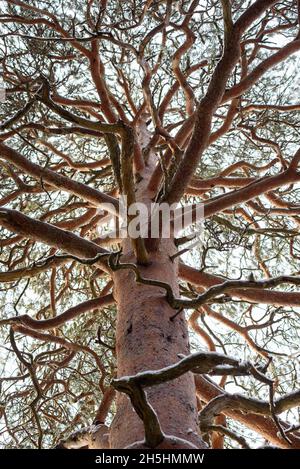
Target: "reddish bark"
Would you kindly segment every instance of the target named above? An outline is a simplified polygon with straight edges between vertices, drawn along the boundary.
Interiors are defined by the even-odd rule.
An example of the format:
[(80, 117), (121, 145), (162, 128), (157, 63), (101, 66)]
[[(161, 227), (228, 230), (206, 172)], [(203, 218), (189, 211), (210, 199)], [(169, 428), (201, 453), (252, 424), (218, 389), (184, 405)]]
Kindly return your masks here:
[[(178, 354), (189, 355), (189, 349), (187, 325), (182, 313), (173, 321), (169, 319), (174, 315), (174, 311), (168, 304), (165, 298), (165, 292), (161, 289), (136, 283), (131, 271), (120, 271), (115, 274), (115, 297), (118, 307), (117, 334), (117, 350), (118, 376), (128, 376), (144, 370), (160, 369), (178, 361)], [(193, 378), (192, 374), (188, 373), (177, 379), (162, 385), (147, 389), (147, 397), (157, 413), (163, 430), (165, 434), (183, 439), (201, 448), (203, 444), (198, 436), (197, 411)], [(143, 432), (143, 425), (134, 411), (128, 397), (120, 393), (117, 397), (117, 413), (112, 426), (111, 435), (111, 448), (123, 448), (141, 440)], [(158, 279), (169, 283), (176, 293), (178, 290), (176, 266), (168, 257), (174, 253), (174, 246), (171, 240), (166, 240), (161, 246), (159, 252), (152, 254), (150, 266), (141, 268), (141, 272), (145, 277)], [(128, 255), (124, 260), (132, 260), (132, 256)], [(169, 447), (162, 444), (162, 448)]]
[[(117, 3), (121, 12), (125, 2), (87, 2), (85, 13), (86, 23), (79, 34), (75, 20), (68, 26), (67, 16), (61, 23), (55, 14), (18, 0), (10, 0), (20, 14), (13, 14), (12, 8), (0, 19), (9, 26), (7, 36), (22, 37), (23, 32), (9, 30), (14, 24), (29, 28), (28, 41), (33, 39), (31, 29), (47, 27), (55, 36), (39, 37), (35, 41), (61, 41), (76, 50), (71, 60), (80, 57), (89, 68), (90, 87), (98, 97), (95, 101), (77, 97), (76, 86), (66, 91), (71, 97), (61, 95), (60, 79), (55, 82), (56, 64), (48, 79), (38, 76), (26, 81), (19, 70), (3, 60), (12, 95), (26, 89), (27, 104), (1, 125), (0, 157), (12, 182), (10, 195), (4, 192), (0, 205), (19, 202), (20, 211), (0, 208), (0, 224), (16, 235), (0, 241), (2, 247), (12, 246), (7, 265), (10, 270), (0, 273), (0, 280), (7, 283), (33, 277), (50, 268), (50, 307), (56, 315), (56, 306), (66, 287), (56, 289), (56, 282), (66, 259), (53, 256), (45, 262), (28, 262), (39, 254), (28, 250), (38, 242), (73, 256), (78, 263), (87, 264), (84, 259), (98, 257), (94, 272), (89, 278), (93, 297), (51, 318), (38, 312), (34, 317), (25, 314), (3, 319), (1, 325), (12, 325), (11, 334), (15, 332), (71, 351), (64, 364), (77, 352), (89, 354), (100, 373), (99, 385), (104, 397), (95, 415), (95, 423), (102, 424), (90, 448), (145, 448), (143, 424), (127, 395), (104, 385), (108, 380), (107, 349), (117, 361), (117, 376), (121, 378), (148, 370), (158, 370), (171, 365), (190, 353), (187, 323), (183, 312), (174, 309), (185, 296), (195, 298), (194, 291), (179, 291), (179, 279), (193, 285), (201, 292), (224, 282), (222, 278), (179, 263), (174, 239), (120, 239), (118, 231), (111, 237), (97, 233), (107, 214), (101, 215), (96, 210), (108, 202), (113, 206), (107, 211), (114, 212), (119, 206), (117, 196), (126, 195), (129, 203), (142, 202), (149, 206), (152, 201), (186, 203), (185, 195), (202, 196), (206, 216), (221, 224), (234, 211), (253, 227), (251, 235), (259, 236), (265, 230), (240, 205), (246, 205), (254, 214), (287, 215), (299, 226), (299, 208), (289, 197), (299, 179), (300, 149), (292, 159), (277, 141), (268, 138), (268, 127), (260, 134), (264, 119), (260, 118), (248, 125), (244, 118), (256, 111), (296, 111), (300, 105), (254, 104), (246, 93), (271, 69), (300, 49), (300, 38), (289, 34), (290, 42), (260, 61), (259, 50), (268, 43), (268, 35), (294, 27), (285, 8), (273, 0), (257, 0), (246, 6), (241, 5), (242, 14), (231, 1), (214, 4), (217, 27), (220, 19), (224, 20), (222, 55), (214, 65), (216, 56), (190, 64), (187, 55), (195, 56), (193, 46), (198, 39), (197, 23), (201, 1), (175, 2), (181, 21), (171, 20), (174, 3), (145, 1), (141, 11), (132, 15), (138, 23), (125, 28), (111, 15), (112, 32), (102, 32), (101, 17)], [(165, 436), (154, 449), (203, 448), (207, 445), (199, 435), (198, 408), (224, 391), (208, 379), (188, 371), (179, 378), (144, 389)], [(237, 298), (247, 302), (281, 306), (299, 306), (300, 292), (262, 290), (254, 279), (250, 289), (245, 289), (218, 290), (218, 296), (211, 295), (190, 317), (190, 325), (212, 352), (216, 350), (214, 331), (200, 327), (197, 320), (203, 312), (238, 333), (260, 357), (269, 358), (268, 351), (256, 344), (248, 329), (209, 306), (209, 301), (226, 292), (220, 301)], [(204, 152), (221, 137), (236, 130), (276, 153), (276, 157), (262, 165), (240, 160), (241, 152), (220, 172), (199, 175), (199, 162)], [(99, 308), (117, 302), (116, 344), (104, 343), (103, 357), (89, 345), (81, 345), (66, 338), (58, 327), (90, 310), (100, 315)], [(270, 401), (264, 416), (230, 409), (215, 419), (217, 425), (226, 425), (225, 415), (242, 423), (279, 447), (290, 447), (278, 433), (279, 427)], [(71, 201), (53, 207), (36, 221), (26, 197), (54, 192), (67, 193)], [(171, 28), (184, 36), (180, 47), (174, 40), (168, 79), (173, 75), (173, 80), (159, 87), (158, 71), (164, 55), (155, 53), (160, 35), (162, 51), (166, 46)], [(48, 143), (48, 136), (66, 136), (70, 134), (82, 135), (94, 139), (96, 150), (85, 153), (85, 145), (78, 145), (80, 155), (68, 155), (68, 145)], [(163, 287), (141, 284), (131, 269), (121, 270), (111, 263), (117, 256), (100, 246), (122, 247), (121, 263), (131, 262), (143, 277), (167, 284), (173, 293), (173, 304)], [(38, 163), (40, 145), (55, 156), (55, 165)], [(198, 88), (191, 74), (207, 66), (207, 77)], [(104, 424), (116, 393), (116, 413), (110, 429)], [(211, 427), (213, 448), (223, 448), (224, 437)], [(92, 283), (104, 272), (109, 275), (102, 293)], [(256, 255), (260, 269), (270, 278), (267, 262), (257, 249)], [(143, 35), (142, 24), (148, 8), (150, 23), (155, 26)], [(140, 66), (140, 83), (134, 81), (126, 69), (133, 62), (133, 76)], [(292, 237), (290, 245), (291, 258), (297, 259), (297, 250)], [(267, 26), (278, 13), (278, 26), (268, 30)], [(106, 52), (119, 48), (110, 64)], [(35, 385), (37, 381), (31, 365), (26, 364)], [(22, 365), (25, 359), (15, 346), (14, 350)], [(269, 201), (272, 207), (266, 211), (261, 196)], [(24, 140), (32, 152), (22, 154)], [(254, 175), (269, 169), (269, 175), (258, 178)], [(291, 447), (299, 447), (295, 432)], [(278, 161), (282, 166), (282, 173), (274, 169)], [(32, 119), (37, 104), (38, 122)], [(100, 5), (98, 19), (94, 19), (95, 9)], [(214, 193), (209, 192), (215, 187), (225, 189)], [(257, 377), (256, 368), (252, 366), (253, 378)], [(244, 228), (232, 224), (233, 231)], [(290, 187), (290, 193), (282, 191), (283, 187)], [(293, 231), (283, 225), (282, 232)], [(14, 142), (2, 144), (13, 136)], [(15, 255), (21, 246), (21, 258)], [(39, 332), (54, 329), (53, 334)], [(68, 230), (79, 230), (80, 236)], [(270, 8), (263, 19), (258, 18)], [(141, 84), (139, 91), (131, 89)], [(76, 208), (81, 215), (71, 213)], [(244, 373), (250, 377), (249, 367)], [(186, 69), (181, 68), (185, 59)]]
[[(300, 449), (300, 442), (298, 438), (290, 437), (291, 444), (284, 440), (283, 440), (278, 431), (278, 428), (273, 420), (268, 417), (251, 413), (245, 413), (238, 411), (227, 410), (223, 413), (231, 418), (240, 422), (250, 429), (261, 435), (262, 437), (267, 439), (272, 444), (278, 447), (288, 449)], [(198, 396), (205, 402), (208, 402), (215, 397), (222, 394), (222, 389), (210, 381), (200, 376), (196, 376), (195, 379), (197, 392)]]
[[(287, 292), (264, 290), (248, 289), (250, 290), (233, 290), (229, 293), (234, 297), (241, 298), (241, 299), (255, 303), (270, 304), (277, 306), (299, 306), (300, 298), (300, 294), (296, 292)], [(194, 285), (206, 288), (222, 283), (223, 283), (223, 278), (203, 272), (198, 271), (192, 267), (180, 263), (179, 270), (179, 276), (183, 279)]]
[[(116, 347), (118, 376), (121, 377), (135, 374), (142, 371), (159, 369), (179, 361), (179, 354), (186, 355), (190, 354), (187, 324), (183, 314), (179, 314), (174, 320), (170, 320), (176, 311), (169, 306), (163, 289), (137, 283), (131, 270), (121, 270), (114, 273), (114, 295), (118, 310), (116, 330)], [(146, 390), (148, 399), (158, 416), (164, 434), (171, 438), (163, 441), (159, 448), (185, 448), (192, 444), (201, 449), (205, 445), (199, 436), (195, 387), (192, 373), (187, 373), (177, 379)], [(112, 448), (122, 448), (140, 443), (136, 447), (142, 447), (141, 438), (143, 434), (143, 425), (125, 394), (117, 393), (117, 412), (112, 425), (110, 435)], [(178, 264), (169, 258), (177, 251), (172, 239), (162, 239), (157, 251), (150, 252), (150, 265), (138, 267), (144, 277), (166, 282), (172, 287), (174, 294), (179, 295), (178, 278)], [(142, 201), (149, 206), (152, 194), (146, 189), (155, 162), (149, 161), (137, 190), (136, 195), (137, 201)], [(124, 240), (122, 262), (134, 262), (134, 256), (129, 240)], [(143, 132), (141, 138), (144, 145), (147, 139)], [(174, 444), (172, 437), (180, 438)]]
[[(128, 271), (115, 272), (115, 297), (118, 306), (117, 335), (117, 348), (118, 376), (129, 376), (141, 371), (157, 369), (176, 363), (178, 359), (178, 354), (189, 355), (189, 350), (187, 324), (182, 314), (177, 317), (173, 321), (169, 319), (174, 315), (174, 311), (167, 303), (164, 290), (146, 285), (140, 285), (136, 283), (132, 272)], [(203, 447), (197, 433), (197, 413), (193, 375), (189, 373), (173, 381), (162, 385), (147, 389), (147, 397), (157, 413), (163, 430), (165, 434), (175, 436), (194, 444), (198, 447)], [(127, 396), (119, 394), (117, 398), (117, 413), (112, 426), (111, 437), (112, 448), (123, 448), (140, 440), (143, 433), (143, 425), (134, 411)], [(153, 278), (167, 282), (172, 286), (174, 292), (178, 292), (177, 273), (177, 266), (168, 258), (176, 250), (171, 240), (164, 240), (158, 252), (151, 255), (151, 266), (140, 268), (144, 277)], [(124, 256), (123, 261), (133, 261), (132, 255)], [(126, 432), (124, 432), (124, 422), (126, 422)]]
[(40, 166), (28, 160), (19, 153), (3, 144), (0, 143), (0, 155), (12, 163), (18, 168), (26, 173), (31, 175), (37, 179), (49, 184), (57, 188), (62, 188), (66, 191), (83, 197), (97, 207), (100, 207), (102, 203), (112, 204), (112, 206), (117, 207), (117, 202), (114, 198), (100, 192), (86, 185), (59, 174), (49, 169), (40, 167)]

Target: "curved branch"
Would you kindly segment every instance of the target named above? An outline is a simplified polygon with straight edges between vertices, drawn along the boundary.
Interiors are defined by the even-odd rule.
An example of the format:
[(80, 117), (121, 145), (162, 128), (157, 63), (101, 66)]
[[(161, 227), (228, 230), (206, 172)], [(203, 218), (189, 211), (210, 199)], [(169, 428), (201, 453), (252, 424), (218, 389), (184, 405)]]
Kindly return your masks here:
[[(242, 411), (228, 409), (224, 411), (225, 415), (244, 424), (247, 427), (259, 434), (273, 444), (281, 448), (286, 448), (290, 449), (291, 445), (279, 435), (278, 428), (273, 419), (264, 415), (255, 414), (250, 411), (246, 413), (240, 412)], [(219, 396), (224, 394), (224, 389), (220, 388), (217, 384), (213, 382), (207, 377), (195, 375), (195, 383), (198, 397), (206, 402), (211, 401), (214, 397)], [(300, 435), (295, 435), (289, 434), (289, 438), (292, 443), (292, 448), (300, 448), (300, 441), (298, 437)], [(287, 425), (281, 421), (280, 423), (282, 428), (286, 429)]]
[(61, 337), (49, 334), (42, 333), (32, 329), (26, 327), (22, 325), (13, 325), (12, 328), (15, 332), (19, 332), (20, 333), (45, 342), (50, 342), (58, 344), (67, 349), (77, 352), (83, 352), (88, 354), (92, 356), (96, 363), (102, 375), (101, 378), (100, 387), (103, 388), (103, 381), (106, 374), (105, 368), (96, 352), (87, 346), (76, 344), (78, 343), (71, 342)]
[[(255, 303), (270, 304), (277, 306), (299, 306), (300, 302), (300, 293), (292, 292), (276, 291), (253, 289), (245, 290), (229, 290), (227, 293), (234, 297), (240, 298), (246, 301)], [(179, 276), (186, 281), (194, 285), (209, 288), (215, 285), (222, 284), (225, 279), (214, 275), (199, 271), (194, 268), (180, 262), (179, 267)]]
[[(275, 2), (271, 0), (257, 0), (239, 19), (234, 25), (227, 29), (224, 47), (223, 54), (215, 69), (209, 84), (206, 94), (202, 99), (196, 111), (194, 128), (192, 136), (176, 173), (170, 185), (168, 192), (164, 199), (171, 204), (180, 200), (184, 192), (187, 185), (195, 172), (199, 160), (208, 144), (211, 131), (212, 118), (217, 108), (222, 100), (227, 82), (232, 72), (240, 57), (240, 41), (241, 35), (245, 30), (256, 19), (270, 6)], [(228, 14), (226, 14), (226, 20), (228, 24)]]
[[(202, 430), (205, 431), (206, 427), (211, 425), (214, 417), (227, 410), (232, 410), (230, 411), (238, 410), (244, 412), (272, 416), (272, 414), (269, 402), (265, 402), (257, 399), (248, 397), (238, 394), (231, 394), (225, 393), (215, 397), (200, 411), (199, 416), (200, 425)], [(300, 391), (296, 391), (284, 396), (274, 402), (274, 410), (276, 414), (279, 414), (294, 407), (300, 406)]]
[(114, 300), (112, 293), (107, 295), (103, 296), (83, 302), (67, 310), (61, 314), (52, 318), (43, 320), (38, 320), (33, 318), (26, 314), (6, 319), (0, 320), (0, 326), (11, 324), (20, 324), (24, 326), (28, 327), (34, 330), (40, 330), (53, 329), (58, 327), (75, 318), (84, 313), (113, 304)]

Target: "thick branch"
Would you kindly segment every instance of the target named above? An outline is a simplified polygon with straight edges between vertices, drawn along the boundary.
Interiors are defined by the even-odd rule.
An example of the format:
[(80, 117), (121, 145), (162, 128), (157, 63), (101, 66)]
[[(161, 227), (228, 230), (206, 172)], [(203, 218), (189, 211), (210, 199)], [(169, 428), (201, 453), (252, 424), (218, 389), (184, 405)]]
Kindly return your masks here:
[[(250, 398), (239, 394), (229, 394), (225, 393), (214, 398), (199, 412), (199, 417), (201, 428), (204, 431), (206, 427), (211, 425), (214, 417), (228, 409), (231, 410), (237, 410), (248, 413), (261, 414), (263, 415), (272, 416), (271, 410), (269, 402), (265, 402), (254, 398)], [(300, 391), (297, 391), (282, 397), (274, 402), (274, 411), (278, 414), (300, 405)]]
[(0, 213), (0, 224), (8, 230), (22, 235), (29, 238), (63, 250), (68, 253), (76, 255), (82, 258), (92, 258), (100, 254), (109, 254), (108, 252), (96, 244), (81, 237), (69, 231), (63, 230), (50, 224), (33, 219), (15, 210), (1, 208)]
[[(273, 444), (281, 448), (292, 448), (287, 441), (286, 441), (279, 435), (278, 428), (273, 419), (262, 415), (255, 414), (251, 412), (243, 413), (237, 410), (226, 409), (223, 413), (227, 416), (242, 423), (247, 427), (256, 432)], [(198, 397), (206, 402), (210, 401), (215, 397), (224, 394), (224, 390), (208, 378), (200, 375), (195, 375), (195, 380)], [(291, 440), (293, 448), (300, 448), (300, 440), (292, 435), (289, 434), (289, 439)], [(284, 426), (284, 425), (281, 421), (281, 425)]]
[[(290, 292), (276, 291), (252, 289), (251, 288), (246, 290), (238, 289), (228, 290), (227, 293), (234, 297), (240, 298), (246, 301), (249, 301), (254, 303), (271, 304), (275, 306), (299, 306), (300, 302), (300, 293), (294, 292)], [(179, 276), (186, 281), (194, 285), (209, 288), (215, 285), (221, 284), (225, 281), (220, 277), (214, 275), (199, 271), (194, 268), (180, 262), (179, 267)]]
[(46, 168), (41, 167), (37, 164), (30, 161), (18, 152), (0, 142), (0, 156), (11, 163), (16, 167), (28, 174), (39, 180), (47, 183), (57, 188), (75, 195), (84, 199), (90, 202), (97, 207), (101, 207), (104, 203), (107, 210), (109, 210), (109, 204), (111, 204), (111, 211), (114, 215), (119, 204), (116, 199), (82, 183), (73, 180), (65, 176)]
[[(247, 27), (269, 7), (275, 2), (271, 0), (257, 0), (241, 17), (236, 24), (229, 28), (227, 27), (226, 39), (222, 57), (215, 69), (205, 95), (200, 102), (196, 112), (194, 130), (191, 139), (180, 164), (177, 172), (172, 181), (165, 199), (171, 204), (179, 200), (184, 193), (185, 189), (196, 170), (199, 160), (208, 144), (211, 131), (212, 118), (217, 108), (221, 102), (227, 82), (234, 68), (240, 57), (240, 41), (241, 35)], [(227, 24), (229, 24), (228, 13), (226, 17)]]

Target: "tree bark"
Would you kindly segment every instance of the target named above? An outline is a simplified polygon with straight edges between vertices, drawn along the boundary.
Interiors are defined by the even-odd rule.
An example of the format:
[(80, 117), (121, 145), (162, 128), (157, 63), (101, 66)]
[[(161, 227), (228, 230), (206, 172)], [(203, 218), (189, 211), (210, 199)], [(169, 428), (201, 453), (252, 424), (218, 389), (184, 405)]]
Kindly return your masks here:
[[(116, 346), (118, 377), (133, 375), (142, 371), (159, 369), (179, 361), (179, 354), (188, 355), (190, 352), (187, 323), (183, 312), (171, 320), (176, 312), (166, 301), (164, 289), (136, 283), (134, 273), (130, 270), (119, 270), (114, 273), (114, 295), (117, 305)], [(199, 435), (195, 385), (192, 373), (186, 373), (182, 377), (166, 383), (146, 389), (147, 398), (157, 414), (164, 435), (173, 436), (186, 441), (171, 445), (172, 448), (206, 447)], [(111, 448), (124, 448), (144, 440), (144, 430), (142, 422), (135, 412), (127, 395), (117, 392), (117, 411), (111, 427), (110, 438)], [(178, 261), (173, 262), (170, 258), (176, 251), (173, 239), (162, 239), (156, 246), (156, 251), (150, 251), (150, 265), (138, 267), (143, 277), (167, 282), (172, 288), (175, 295), (179, 296), (178, 275)], [(140, 180), (136, 187), (136, 200), (149, 206), (153, 195), (147, 187), (155, 165), (155, 156), (151, 154), (148, 164), (139, 176)], [(123, 254), (121, 262), (136, 262), (130, 242), (127, 238), (123, 243)], [(145, 127), (141, 124), (139, 134), (142, 148), (148, 142)], [(170, 449), (170, 442), (166, 440), (158, 447)]]
[[(169, 319), (176, 313), (167, 303), (163, 289), (136, 283), (133, 272), (126, 270), (115, 272), (115, 298), (117, 302), (118, 311), (116, 335), (116, 344), (118, 377), (133, 375), (142, 371), (157, 369), (176, 363), (179, 359), (178, 354), (189, 355), (189, 346), (187, 324), (182, 312), (173, 320)], [(195, 387), (192, 373), (188, 373), (177, 379), (146, 390), (148, 399), (158, 416), (164, 434), (175, 436), (195, 445), (199, 448), (204, 446), (198, 435), (197, 411)], [(132, 408), (130, 401), (126, 395), (118, 393), (117, 400), (117, 412), (111, 430), (111, 448), (124, 448), (136, 442), (143, 440), (144, 431), (142, 422)], [(178, 295), (177, 264), (172, 262), (169, 257), (176, 251), (172, 240), (162, 240), (158, 252), (152, 253), (150, 266), (140, 268), (142, 276), (168, 282), (172, 287), (174, 292)], [(122, 258), (122, 262), (132, 261), (134, 257), (128, 254)]]

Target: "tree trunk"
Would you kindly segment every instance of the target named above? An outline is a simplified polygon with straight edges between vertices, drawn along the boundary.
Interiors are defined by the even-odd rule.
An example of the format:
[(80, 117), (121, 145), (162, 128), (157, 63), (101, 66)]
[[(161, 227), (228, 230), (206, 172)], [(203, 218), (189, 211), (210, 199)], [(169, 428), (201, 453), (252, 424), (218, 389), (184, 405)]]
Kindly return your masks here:
[[(179, 354), (186, 355), (190, 353), (187, 324), (183, 311), (173, 320), (169, 319), (176, 313), (165, 300), (165, 289), (137, 283), (133, 272), (129, 270), (118, 270), (114, 276), (114, 294), (117, 304), (116, 344), (118, 377), (133, 375), (139, 372), (163, 368), (179, 361)], [(161, 385), (146, 389), (147, 397), (157, 414), (164, 434), (177, 437), (187, 442), (173, 447), (189, 447), (194, 444), (198, 449), (205, 446), (198, 434), (198, 427), (195, 384), (192, 373), (186, 373), (182, 377)], [(142, 422), (135, 412), (128, 397), (122, 393), (117, 393), (117, 411), (111, 428), (110, 443), (112, 448), (123, 448), (144, 440), (144, 430)], [(150, 252), (150, 265), (139, 269), (143, 277), (159, 280), (168, 283), (172, 288), (175, 295), (179, 297), (178, 278), (178, 260), (173, 261), (169, 258), (177, 251), (173, 239), (161, 239), (155, 252)], [(155, 166), (155, 157), (150, 155), (147, 166), (139, 176), (140, 181), (136, 186), (136, 200), (150, 206), (152, 194), (146, 188)], [(124, 239), (122, 262), (136, 262), (129, 241)], [(145, 127), (141, 125), (139, 135), (143, 147), (147, 142)], [(165, 440), (160, 447), (169, 447)]]
[[(136, 283), (133, 272), (126, 270), (115, 272), (115, 296), (117, 303), (118, 311), (116, 337), (118, 377), (133, 375), (141, 371), (157, 369), (173, 364), (179, 360), (178, 354), (189, 355), (189, 346), (187, 324), (182, 312), (173, 321), (169, 319), (176, 313), (168, 304), (164, 297), (166, 292), (162, 289)], [(148, 399), (158, 415), (163, 432), (168, 435), (176, 436), (193, 444), (197, 447), (201, 447), (201, 441), (198, 435), (196, 397), (194, 381), (192, 373), (186, 373), (180, 378), (146, 390)], [(143, 440), (144, 435), (143, 424), (133, 409), (127, 396), (118, 392), (117, 401), (117, 412), (111, 430), (111, 448), (124, 448), (138, 441)], [(169, 257), (174, 252), (175, 248), (172, 240), (162, 240), (159, 250), (151, 255), (151, 266), (140, 268), (142, 276), (168, 282), (172, 287), (174, 292), (178, 295), (177, 270), (177, 263), (171, 261)], [(133, 261), (133, 256), (127, 255), (122, 258), (122, 262)]]

